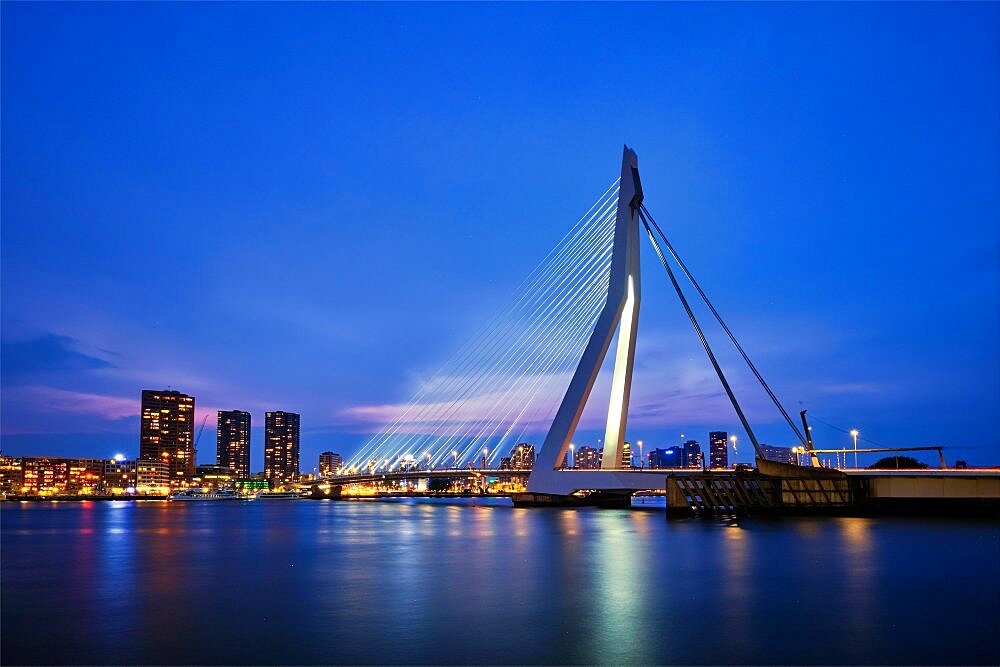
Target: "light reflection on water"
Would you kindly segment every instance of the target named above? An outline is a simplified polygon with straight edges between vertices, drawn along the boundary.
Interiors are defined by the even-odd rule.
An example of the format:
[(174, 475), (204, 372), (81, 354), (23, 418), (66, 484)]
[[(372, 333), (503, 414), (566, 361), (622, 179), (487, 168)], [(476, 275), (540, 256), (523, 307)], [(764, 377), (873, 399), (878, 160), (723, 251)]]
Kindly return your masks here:
[(1000, 652), (995, 642), (1000, 614), (1000, 528), (996, 523), (842, 518), (819, 519), (667, 521), (661, 510), (515, 509), (500, 501), (301, 502), (239, 503), (4, 503), (2, 511), (2, 649), (5, 663), (189, 663), (206, 664), (371, 663), (824, 663), (999, 663)]

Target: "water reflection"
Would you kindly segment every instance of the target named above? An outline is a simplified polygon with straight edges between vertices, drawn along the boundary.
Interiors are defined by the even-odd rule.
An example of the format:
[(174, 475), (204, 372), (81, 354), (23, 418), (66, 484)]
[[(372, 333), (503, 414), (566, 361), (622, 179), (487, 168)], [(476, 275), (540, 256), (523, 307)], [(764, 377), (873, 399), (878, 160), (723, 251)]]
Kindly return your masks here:
[[(374, 663), (464, 664), (479, 663), (995, 663), (1000, 659), (993, 637), (1000, 606), (1000, 528), (994, 524), (833, 519), (667, 521), (661, 512), (578, 509), (515, 509), (501, 503), (408, 500), (396, 502), (314, 502), (169, 505), (165, 503), (4, 504), (2, 520), (3, 649), (7, 663), (277, 664)], [(934, 609), (934, 632), (927, 632), (927, 608)]]

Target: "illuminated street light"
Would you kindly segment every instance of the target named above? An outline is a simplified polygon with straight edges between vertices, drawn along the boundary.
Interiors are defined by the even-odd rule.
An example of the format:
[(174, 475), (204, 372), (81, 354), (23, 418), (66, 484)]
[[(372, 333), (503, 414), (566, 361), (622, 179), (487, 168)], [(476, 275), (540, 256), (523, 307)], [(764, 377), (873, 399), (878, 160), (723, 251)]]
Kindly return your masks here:
[(637, 443), (640, 451), (640, 469), (641, 471), (644, 467), (643, 446), (643, 441), (639, 439)]
[(570, 459), (569, 468), (571, 469), (575, 468), (575, 445), (571, 442), (569, 446), (570, 454)]
[(858, 445), (858, 441), (859, 431), (856, 429), (852, 429), (850, 432), (854, 442), (854, 449), (855, 469), (859, 468), (858, 467), (858, 451), (857, 453)]
[(737, 436), (738, 435), (734, 434), (729, 437), (732, 444), (734, 459), (738, 452), (737, 451)]
[(452, 455), (453, 453), (453, 468), (457, 468), (457, 462), (458, 454), (457, 450), (453, 450)]

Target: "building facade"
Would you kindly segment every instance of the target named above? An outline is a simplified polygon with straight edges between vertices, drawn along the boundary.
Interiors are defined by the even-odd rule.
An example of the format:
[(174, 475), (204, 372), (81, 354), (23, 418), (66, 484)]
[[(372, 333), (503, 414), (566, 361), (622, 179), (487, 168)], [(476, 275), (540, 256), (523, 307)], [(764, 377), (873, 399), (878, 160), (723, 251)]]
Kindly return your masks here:
[(136, 462), (136, 493), (156, 495), (168, 493), (172, 480), (170, 474), (170, 465), (166, 460), (146, 459), (139, 458)]
[(250, 477), (250, 460), (251, 416), (249, 412), (233, 410), (231, 411), (219, 411), (217, 421), (217, 451), (216, 462), (218, 466), (235, 470), (238, 477)]
[(630, 442), (626, 441), (622, 445), (620, 467), (623, 469), (628, 469), (632, 468), (632, 454)]
[(651, 451), (647, 455), (647, 464), (650, 469), (659, 469), (682, 468), (687, 467), (686, 462), (687, 461), (684, 447), (678, 446), (665, 449), (657, 448)]
[(22, 462), (20, 458), (13, 457), (4, 455), (0, 455), (0, 493), (7, 494), (15, 494), (20, 493), (23, 486), (23, 475)]
[(232, 489), (236, 487), (237, 473), (233, 468), (216, 464), (197, 465), (194, 480), (195, 484), (204, 489)]
[(136, 478), (137, 462), (133, 460), (128, 460), (121, 457), (104, 461), (103, 488), (105, 493), (117, 495), (128, 493), (135, 490), (136, 484)]
[(712, 432), (709, 434), (710, 458), (710, 467), (713, 469), (724, 469), (728, 468), (728, 432)]
[(790, 448), (772, 446), (762, 443), (759, 444), (766, 460), (792, 464), (796, 463), (796, 457)]
[(319, 473), (320, 477), (331, 477), (338, 474), (343, 466), (343, 457), (337, 453), (328, 451), (322, 452), (319, 456)]
[(600, 451), (587, 445), (583, 445), (574, 451), (574, 468), (581, 469), (597, 469), (601, 468)]
[(691, 468), (703, 468), (703, 456), (699, 442), (695, 440), (689, 440), (684, 445), (684, 459), (685, 457), (684, 467)]
[(139, 459), (166, 462), (171, 486), (182, 486), (195, 474), (194, 427), (195, 398), (176, 391), (160, 390), (143, 390), (142, 394)]
[(264, 468), (265, 478), (279, 484), (292, 482), (299, 476), (300, 415), (281, 411), (272, 411), (265, 414), (265, 437)]
[(532, 470), (535, 462), (535, 449), (534, 445), (527, 443), (520, 443), (511, 450), (510, 455), (509, 468), (516, 470)]

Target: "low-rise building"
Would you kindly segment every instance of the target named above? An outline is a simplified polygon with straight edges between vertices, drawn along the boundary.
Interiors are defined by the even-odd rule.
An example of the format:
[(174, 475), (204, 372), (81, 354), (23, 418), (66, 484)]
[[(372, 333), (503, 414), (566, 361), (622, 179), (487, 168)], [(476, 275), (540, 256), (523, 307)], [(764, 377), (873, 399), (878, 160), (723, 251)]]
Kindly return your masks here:
[(233, 488), (238, 477), (237, 470), (229, 466), (214, 464), (206, 464), (196, 466), (193, 482), (194, 486), (199, 486), (205, 489)]
[(144, 459), (140, 458), (137, 462), (136, 479), (136, 492), (142, 494), (158, 495), (168, 493), (170, 489), (170, 467), (168, 461), (157, 459)]
[(532, 470), (535, 462), (535, 448), (533, 444), (525, 443), (520, 443), (513, 448), (510, 453), (509, 462), (510, 469), (519, 470)]
[(10, 456), (0, 455), (0, 493), (7, 494), (15, 494), (20, 493), (23, 485), (23, 475), (22, 462), (20, 458)]
[(134, 492), (136, 485), (136, 474), (137, 462), (133, 460), (128, 460), (123, 457), (105, 460), (104, 464), (102, 489), (104, 493), (117, 495)]

